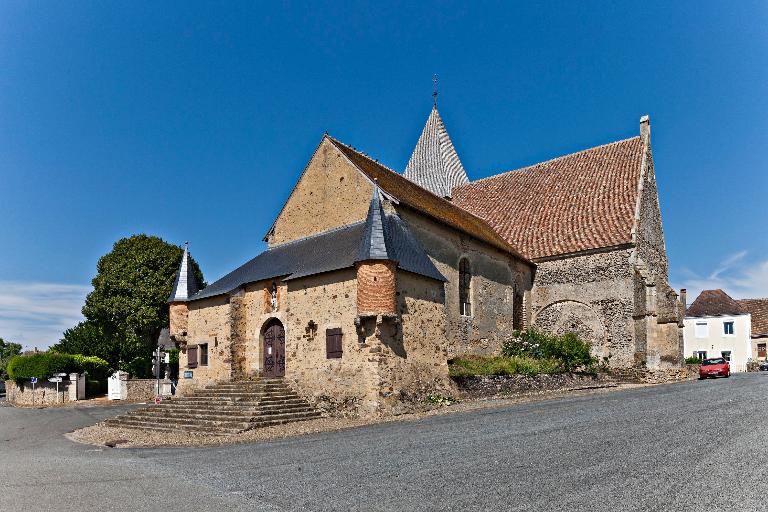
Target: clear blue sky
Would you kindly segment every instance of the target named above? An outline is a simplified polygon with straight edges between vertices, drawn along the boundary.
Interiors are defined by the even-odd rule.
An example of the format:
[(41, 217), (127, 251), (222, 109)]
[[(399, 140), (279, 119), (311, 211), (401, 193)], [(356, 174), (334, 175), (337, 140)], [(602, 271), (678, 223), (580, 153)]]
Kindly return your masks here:
[(723, 286), (736, 296), (768, 296), (767, 171), (764, 155), (768, 140), (768, 5), (764, 2), (660, 2), (460, 3), (440, 2), (291, 4), (271, 7), (253, 2), (37, 2), (4, 0), (0, 7), (0, 337), (42, 347), (57, 340), (62, 328), (74, 322), (98, 260), (118, 238), (145, 231), (179, 244), (188, 239), (209, 283), (262, 250), (262, 238), (325, 130), (397, 169), (403, 169), (431, 107), (431, 74), (440, 75), (440, 110), (471, 180), (637, 134), (640, 115), (651, 114), (655, 160), (673, 286)]

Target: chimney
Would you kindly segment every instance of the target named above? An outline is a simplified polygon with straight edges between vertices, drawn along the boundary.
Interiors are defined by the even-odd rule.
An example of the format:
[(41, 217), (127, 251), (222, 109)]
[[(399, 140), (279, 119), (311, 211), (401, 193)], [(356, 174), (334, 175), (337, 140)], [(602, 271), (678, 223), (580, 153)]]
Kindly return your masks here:
[(683, 311), (684, 314), (687, 308), (687, 302), (686, 298), (687, 294), (687, 290), (683, 287), (680, 291), (680, 301), (682, 305)]
[(640, 119), (640, 135), (642, 140), (647, 141), (650, 137), (650, 120), (649, 115), (643, 115)]

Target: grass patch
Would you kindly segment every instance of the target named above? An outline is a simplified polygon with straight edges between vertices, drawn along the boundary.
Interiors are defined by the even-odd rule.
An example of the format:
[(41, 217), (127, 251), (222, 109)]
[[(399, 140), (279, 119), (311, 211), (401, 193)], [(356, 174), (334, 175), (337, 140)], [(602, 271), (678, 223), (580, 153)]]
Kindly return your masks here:
[(497, 356), (486, 357), (480, 356), (468, 356), (455, 359), (449, 367), (449, 376), (457, 378), (479, 376), (502, 375), (506, 376), (519, 375), (559, 374), (564, 372), (561, 362), (553, 358), (536, 358), (525, 356), (513, 356), (509, 357)]

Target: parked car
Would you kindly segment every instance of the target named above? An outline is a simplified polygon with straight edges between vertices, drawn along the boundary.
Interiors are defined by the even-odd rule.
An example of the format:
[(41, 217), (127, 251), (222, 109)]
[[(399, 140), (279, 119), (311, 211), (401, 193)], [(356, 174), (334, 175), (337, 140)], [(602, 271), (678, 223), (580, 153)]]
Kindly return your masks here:
[(712, 358), (703, 360), (700, 366), (700, 379), (705, 379), (709, 377), (730, 377), (730, 366), (728, 362), (725, 358), (720, 357), (718, 358)]
[(759, 366), (759, 371), (768, 371), (768, 361), (764, 361), (766, 362), (762, 362)]

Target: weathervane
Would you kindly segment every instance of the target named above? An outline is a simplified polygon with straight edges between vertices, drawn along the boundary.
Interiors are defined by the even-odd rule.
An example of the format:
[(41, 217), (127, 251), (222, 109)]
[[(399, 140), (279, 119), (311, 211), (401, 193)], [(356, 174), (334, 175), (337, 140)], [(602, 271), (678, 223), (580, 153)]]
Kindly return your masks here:
[(434, 83), (432, 97), (433, 95), (433, 105), (436, 106), (437, 99), (438, 93), (437, 87), (438, 85), (438, 75), (434, 74), (432, 78), (433, 83), (433, 85)]

